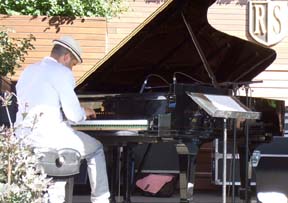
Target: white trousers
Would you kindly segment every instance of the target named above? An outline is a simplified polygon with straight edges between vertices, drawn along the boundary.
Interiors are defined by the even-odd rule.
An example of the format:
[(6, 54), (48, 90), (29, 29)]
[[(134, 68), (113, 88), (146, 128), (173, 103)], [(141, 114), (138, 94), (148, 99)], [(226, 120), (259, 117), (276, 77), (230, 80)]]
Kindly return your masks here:
[[(81, 155), (81, 157), (87, 161), (87, 167), (89, 180), (91, 188), (91, 203), (109, 203), (109, 199), (110, 195), (109, 190), (105, 157), (103, 149), (103, 145), (99, 141), (92, 137), (82, 132), (75, 131), (64, 123), (63, 122), (53, 126), (48, 126), (47, 124), (33, 130), (33, 133), (28, 133), (24, 131), (17, 134), (28, 134), (29, 136), (25, 138), (28, 144), (30, 144), (35, 147), (44, 148), (58, 149), (65, 148), (71, 148), (77, 150)], [(49, 187), (48, 191), (49, 197), (51, 203), (63, 203), (65, 196), (65, 184), (61, 183), (56, 183), (56, 185)]]

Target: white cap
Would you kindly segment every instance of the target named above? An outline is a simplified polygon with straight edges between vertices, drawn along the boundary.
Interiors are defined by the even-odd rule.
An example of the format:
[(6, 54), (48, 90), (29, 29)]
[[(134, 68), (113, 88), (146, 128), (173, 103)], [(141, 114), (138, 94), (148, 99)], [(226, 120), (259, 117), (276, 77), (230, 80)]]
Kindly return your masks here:
[(81, 56), (82, 52), (82, 51), (78, 42), (73, 38), (69, 36), (64, 36), (59, 39), (52, 40), (54, 45), (57, 44), (62, 46), (69, 50), (75, 57), (78, 61), (80, 63), (84, 62), (83, 61)]

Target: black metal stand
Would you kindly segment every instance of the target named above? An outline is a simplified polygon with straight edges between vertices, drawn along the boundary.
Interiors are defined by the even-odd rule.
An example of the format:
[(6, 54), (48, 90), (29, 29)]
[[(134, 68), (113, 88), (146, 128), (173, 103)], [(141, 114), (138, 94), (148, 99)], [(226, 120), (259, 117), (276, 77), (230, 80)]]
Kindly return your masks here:
[(119, 164), (119, 147), (117, 146), (113, 146), (112, 149), (112, 165), (111, 170), (110, 187), (110, 203), (116, 203), (116, 199), (115, 198), (117, 194), (116, 194), (118, 182), (118, 178)]
[[(250, 203), (251, 201), (251, 190), (250, 186), (249, 171), (249, 120), (246, 120), (245, 127), (245, 161), (246, 165), (245, 172), (245, 203)], [(247, 85), (245, 86), (246, 106), (250, 107), (251, 105), (249, 101), (248, 94), (249, 86)]]
[(236, 139), (237, 141), (236, 132), (237, 128), (236, 127), (237, 123), (237, 119), (234, 119), (233, 126), (233, 141), (232, 162), (232, 203), (235, 203), (235, 179), (236, 163)]
[(123, 203), (131, 203), (131, 183), (131, 174), (132, 170), (131, 157), (131, 147), (128, 145), (123, 147), (124, 170), (123, 179), (124, 182), (125, 194), (123, 194)]
[[(237, 119), (234, 119), (233, 122), (233, 138), (232, 143), (233, 141), (232, 156), (232, 203), (235, 203), (235, 182), (236, 160), (236, 151), (237, 143), (236, 145), (237, 139)], [(235, 96), (237, 95), (237, 91), (238, 87), (236, 83), (234, 83), (233, 86), (233, 95)]]

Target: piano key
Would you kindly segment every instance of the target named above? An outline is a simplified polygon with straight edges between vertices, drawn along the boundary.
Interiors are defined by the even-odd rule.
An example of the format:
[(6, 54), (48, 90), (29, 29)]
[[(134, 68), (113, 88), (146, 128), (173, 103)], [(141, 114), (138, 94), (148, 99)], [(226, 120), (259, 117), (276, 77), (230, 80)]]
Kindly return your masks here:
[(148, 128), (148, 120), (141, 119), (137, 120), (139, 119), (135, 120), (87, 120), (74, 124), (70, 125), (76, 130), (84, 130), (82, 131), (89, 130), (127, 130), (131, 131), (132, 130), (136, 131), (143, 130), (147, 130)]

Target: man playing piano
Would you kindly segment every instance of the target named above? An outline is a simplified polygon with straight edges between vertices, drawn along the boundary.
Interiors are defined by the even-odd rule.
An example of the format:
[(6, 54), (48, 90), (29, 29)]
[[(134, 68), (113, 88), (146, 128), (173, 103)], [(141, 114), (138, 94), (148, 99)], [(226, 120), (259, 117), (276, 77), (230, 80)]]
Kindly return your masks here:
[[(76, 123), (91, 117), (97, 117), (93, 109), (85, 108), (81, 107), (78, 99), (74, 91), (75, 81), (72, 72), (72, 68), (77, 64), (82, 62), (80, 45), (71, 36), (63, 36), (61, 39), (52, 41), (54, 45), (49, 57), (46, 57), (41, 61), (26, 68), (17, 82), (16, 89), (19, 107), (16, 120), (16, 126), (22, 125), (15, 133), (20, 136), (28, 136), (24, 139), (34, 147), (55, 149), (70, 148), (77, 150), (81, 155), (81, 157), (87, 160), (87, 167), (91, 190), (91, 203), (108, 203), (110, 194), (108, 184), (105, 158), (102, 145), (99, 141), (82, 132), (75, 131), (67, 124), (66, 120)], [(58, 191), (49, 192), (49, 198), (62, 197), (54, 202), (63, 202), (63, 198), (64, 194), (54, 194)]]

